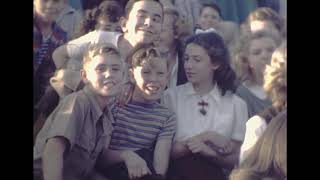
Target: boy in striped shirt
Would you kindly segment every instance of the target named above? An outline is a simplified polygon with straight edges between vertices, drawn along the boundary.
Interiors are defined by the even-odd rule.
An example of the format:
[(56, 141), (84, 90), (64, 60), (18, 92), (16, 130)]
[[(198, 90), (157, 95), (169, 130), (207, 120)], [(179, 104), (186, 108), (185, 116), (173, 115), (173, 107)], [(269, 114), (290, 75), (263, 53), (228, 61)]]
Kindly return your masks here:
[(115, 122), (109, 149), (102, 154), (103, 160), (102, 164), (98, 163), (98, 169), (110, 179), (124, 180), (133, 179), (164, 179), (168, 166), (172, 140), (176, 130), (176, 119), (175, 114), (165, 107), (161, 105), (158, 101), (166, 86), (168, 79), (168, 64), (167, 60), (161, 58), (157, 50), (150, 44), (139, 44), (128, 54), (127, 61), (129, 68), (130, 79), (134, 85), (133, 92), (129, 102), (125, 105), (113, 105), (112, 111)]

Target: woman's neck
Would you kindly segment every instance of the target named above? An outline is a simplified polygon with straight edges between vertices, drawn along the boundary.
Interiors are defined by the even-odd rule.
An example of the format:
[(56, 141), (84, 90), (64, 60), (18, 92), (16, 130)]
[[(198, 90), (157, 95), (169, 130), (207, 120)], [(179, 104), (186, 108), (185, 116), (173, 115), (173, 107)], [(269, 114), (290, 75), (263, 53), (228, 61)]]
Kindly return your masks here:
[(210, 93), (210, 92), (214, 87), (214, 83), (213, 85), (212, 81), (209, 82), (195, 83), (192, 84), (195, 92), (201, 96), (202, 95), (204, 95)]

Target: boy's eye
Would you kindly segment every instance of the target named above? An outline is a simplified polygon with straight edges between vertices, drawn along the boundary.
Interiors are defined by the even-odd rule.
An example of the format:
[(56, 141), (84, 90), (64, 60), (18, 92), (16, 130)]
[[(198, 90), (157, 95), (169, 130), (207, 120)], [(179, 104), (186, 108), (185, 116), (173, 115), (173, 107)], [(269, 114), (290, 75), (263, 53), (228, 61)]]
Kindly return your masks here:
[(158, 72), (158, 75), (162, 76), (166, 73), (163, 72)]
[(151, 72), (149, 71), (143, 71), (143, 74), (149, 74)]
[(184, 61), (188, 61), (189, 60), (188, 56), (184, 56)]
[(156, 16), (151, 19), (155, 22), (158, 22), (158, 24), (161, 20), (162, 19), (158, 16)]
[(254, 55), (259, 55), (260, 54), (260, 50), (255, 50), (251, 53)]
[(105, 72), (107, 69), (107, 67), (105, 66), (98, 66), (95, 70), (99, 72)]

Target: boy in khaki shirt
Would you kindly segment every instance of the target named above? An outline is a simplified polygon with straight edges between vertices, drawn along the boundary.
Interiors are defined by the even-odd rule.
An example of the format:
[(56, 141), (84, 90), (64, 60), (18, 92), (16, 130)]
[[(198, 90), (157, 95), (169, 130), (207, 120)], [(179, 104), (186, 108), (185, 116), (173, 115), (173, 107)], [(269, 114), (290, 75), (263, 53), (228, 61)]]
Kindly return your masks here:
[(84, 57), (83, 68), (81, 71), (81, 76), (86, 84), (84, 89), (66, 96), (48, 118), (45, 124), (39, 133), (36, 140), (34, 150), (34, 179), (54, 179), (58, 180), (66, 179), (70, 180), (77, 179), (93, 179), (89, 176), (93, 173), (93, 168), (98, 156), (104, 147), (108, 147), (110, 140), (110, 136), (113, 130), (112, 125), (113, 119), (109, 110), (108, 103), (117, 93), (122, 83), (123, 77), (124, 67), (118, 51), (111, 45), (99, 45), (90, 48)]

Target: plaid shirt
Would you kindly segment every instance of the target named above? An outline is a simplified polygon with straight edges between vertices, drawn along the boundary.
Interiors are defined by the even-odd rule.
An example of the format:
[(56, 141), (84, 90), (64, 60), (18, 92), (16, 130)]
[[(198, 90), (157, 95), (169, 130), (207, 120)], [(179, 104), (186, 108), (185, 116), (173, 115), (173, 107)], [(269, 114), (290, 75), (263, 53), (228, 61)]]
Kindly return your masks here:
[(54, 73), (56, 68), (53, 62), (52, 58), (52, 54), (55, 49), (60, 46), (67, 42), (67, 33), (65, 32), (55, 23), (52, 24), (52, 33), (49, 38), (45, 40), (41, 33), (40, 29), (37, 23), (37, 18), (34, 18), (33, 35), (33, 68), (34, 76), (35, 90), (36, 96), (40, 96), (44, 93), (44, 89), (45, 89), (49, 82), (50, 77), (52, 77)]

